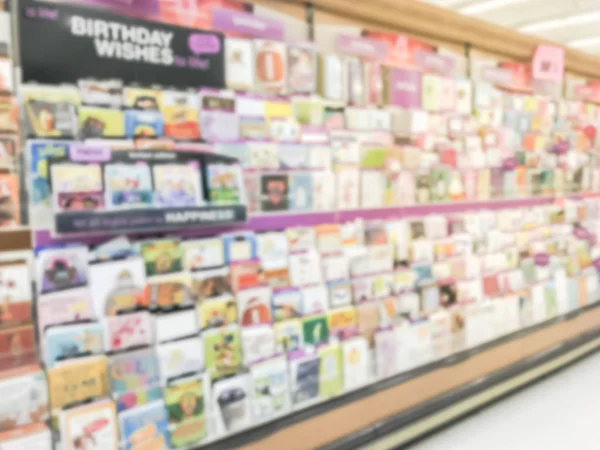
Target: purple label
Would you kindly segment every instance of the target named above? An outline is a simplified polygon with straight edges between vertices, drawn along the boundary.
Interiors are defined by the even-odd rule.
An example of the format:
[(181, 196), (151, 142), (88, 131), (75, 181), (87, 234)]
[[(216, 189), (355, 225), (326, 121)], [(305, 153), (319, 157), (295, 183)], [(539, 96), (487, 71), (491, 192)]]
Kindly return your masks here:
[(550, 262), (550, 257), (548, 254), (544, 253), (536, 253), (534, 257), (535, 265), (538, 266), (548, 266)]
[(390, 103), (393, 105), (405, 108), (419, 108), (421, 105), (421, 73), (402, 69), (392, 69), (390, 76)]
[(592, 264), (599, 272), (600, 270), (600, 258), (599, 258), (592, 260)]
[(510, 171), (514, 170), (518, 165), (518, 162), (516, 157), (508, 157), (510, 158), (505, 158), (502, 163), (502, 166), (504, 170)]
[(249, 13), (234, 11), (222, 8), (212, 8), (212, 25), (213, 29), (225, 32), (233, 32), (260, 38), (279, 40), (284, 40), (284, 27), (283, 22), (271, 19), (259, 17)]
[(481, 75), (483, 80), (493, 84), (504, 85), (508, 85), (512, 83), (513, 77), (513, 73), (508, 70), (496, 67), (484, 67)]
[(371, 39), (346, 35), (338, 35), (336, 48), (339, 52), (357, 56), (382, 60), (386, 59), (388, 52), (388, 47), (387, 43)]
[(418, 48), (415, 53), (415, 62), (417, 66), (427, 70), (430, 70), (440, 74), (451, 74), (454, 68), (454, 61), (451, 57), (427, 51)]
[(557, 154), (561, 155), (567, 153), (570, 149), (571, 146), (569, 141), (567, 140), (560, 140), (562, 141), (556, 143), (552, 145), (551, 151)]
[(574, 226), (573, 234), (579, 239), (583, 240), (587, 240), (591, 239), (591, 233), (585, 228), (581, 226), (576, 226), (575, 228)]
[(78, 162), (105, 162), (111, 160), (111, 148), (102, 146), (71, 144), (70, 149), (70, 160)]
[(135, 16), (149, 18), (159, 13), (160, 6), (159, 5), (159, 0), (131, 0), (127, 1), (117, 0), (76, 0), (77, 3), (93, 5), (103, 7), (110, 10), (117, 10)]
[(196, 55), (205, 54), (215, 54), (220, 52), (221, 48), (220, 41), (218, 36), (210, 34), (192, 33), (188, 38), (188, 46), (191, 51)]

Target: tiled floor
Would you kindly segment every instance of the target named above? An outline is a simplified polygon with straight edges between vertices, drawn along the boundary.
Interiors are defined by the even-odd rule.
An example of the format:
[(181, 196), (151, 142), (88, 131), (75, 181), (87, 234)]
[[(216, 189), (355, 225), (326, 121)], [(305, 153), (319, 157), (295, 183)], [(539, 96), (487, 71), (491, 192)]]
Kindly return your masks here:
[(564, 370), (497, 403), (453, 425), (410, 447), (410, 450), (595, 450), (600, 449), (600, 353), (596, 353)]

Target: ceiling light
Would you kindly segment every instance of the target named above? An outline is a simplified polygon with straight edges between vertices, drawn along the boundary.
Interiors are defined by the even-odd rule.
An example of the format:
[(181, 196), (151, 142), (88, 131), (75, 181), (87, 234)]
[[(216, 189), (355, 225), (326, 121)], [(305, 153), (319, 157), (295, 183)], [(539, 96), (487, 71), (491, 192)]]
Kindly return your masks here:
[(555, 29), (600, 21), (600, 10), (569, 16), (564, 18), (547, 20), (533, 23), (520, 27), (517, 31), (530, 33)]
[(584, 38), (571, 41), (567, 43), (567, 46), (574, 48), (585, 48), (589, 47), (600, 46), (600, 37), (592, 37), (588, 38)]
[(466, 15), (473, 15), (504, 7), (516, 3), (521, 3), (528, 0), (488, 0), (482, 2), (469, 5), (463, 8), (459, 9), (459, 12)]

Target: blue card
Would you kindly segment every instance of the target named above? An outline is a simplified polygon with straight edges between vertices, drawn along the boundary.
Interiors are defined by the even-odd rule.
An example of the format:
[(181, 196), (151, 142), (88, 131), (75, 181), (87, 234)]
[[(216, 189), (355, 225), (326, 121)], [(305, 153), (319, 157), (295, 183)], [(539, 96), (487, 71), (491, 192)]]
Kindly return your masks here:
[(290, 205), (289, 209), (295, 211), (308, 211), (312, 210), (312, 175), (308, 173), (296, 173), (290, 175), (290, 192), (289, 199)]
[(135, 137), (158, 137), (163, 135), (164, 131), (164, 127), (163, 118), (160, 112), (156, 111), (126, 110), (125, 113), (125, 135), (130, 138)]

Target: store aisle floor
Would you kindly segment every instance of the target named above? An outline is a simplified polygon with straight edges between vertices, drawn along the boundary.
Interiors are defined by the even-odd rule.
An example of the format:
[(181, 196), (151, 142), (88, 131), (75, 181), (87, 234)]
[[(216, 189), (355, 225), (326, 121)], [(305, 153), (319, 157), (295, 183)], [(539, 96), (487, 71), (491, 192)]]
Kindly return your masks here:
[(411, 446), (410, 450), (564, 450), (598, 450), (600, 446), (600, 425), (598, 421), (600, 409), (600, 353), (596, 353), (566, 369), (495, 404)]

